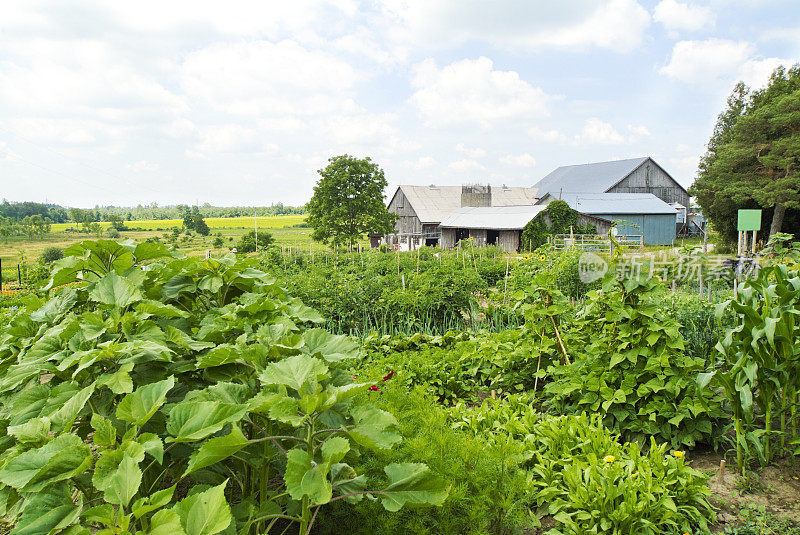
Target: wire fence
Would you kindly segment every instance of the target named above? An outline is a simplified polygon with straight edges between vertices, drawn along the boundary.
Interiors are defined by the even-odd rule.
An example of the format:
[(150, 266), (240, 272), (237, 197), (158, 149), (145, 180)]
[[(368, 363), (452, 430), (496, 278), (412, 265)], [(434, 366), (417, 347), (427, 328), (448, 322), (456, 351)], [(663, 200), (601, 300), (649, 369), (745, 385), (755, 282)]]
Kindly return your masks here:
[(566, 234), (553, 236), (553, 245), (555, 250), (560, 251), (572, 248), (576, 248), (588, 251), (594, 251), (607, 253), (611, 253), (617, 247), (622, 247), (627, 250), (634, 249), (643, 250), (643, 236), (639, 235), (629, 235), (619, 236), (613, 239), (603, 235), (590, 235), (578, 234), (570, 235)]

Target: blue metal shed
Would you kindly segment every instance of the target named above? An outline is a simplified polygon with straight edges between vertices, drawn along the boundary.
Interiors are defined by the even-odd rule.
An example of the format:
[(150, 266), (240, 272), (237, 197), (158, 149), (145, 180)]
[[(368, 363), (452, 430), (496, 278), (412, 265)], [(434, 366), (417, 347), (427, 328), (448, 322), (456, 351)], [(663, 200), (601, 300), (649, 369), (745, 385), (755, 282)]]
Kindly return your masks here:
[[(566, 193), (561, 195), (561, 199), (568, 203), (572, 208), (581, 213), (617, 222), (616, 227), (620, 235), (643, 235), (645, 245), (669, 245), (675, 240), (677, 210), (652, 194), (646, 193)], [(541, 200), (540, 204), (546, 204), (555, 198), (551, 193)]]

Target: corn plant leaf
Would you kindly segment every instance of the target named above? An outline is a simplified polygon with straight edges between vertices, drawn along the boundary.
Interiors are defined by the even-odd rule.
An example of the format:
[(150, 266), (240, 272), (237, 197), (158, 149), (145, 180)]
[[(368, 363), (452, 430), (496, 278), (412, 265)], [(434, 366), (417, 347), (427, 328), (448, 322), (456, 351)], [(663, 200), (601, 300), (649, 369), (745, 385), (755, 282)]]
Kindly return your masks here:
[(91, 300), (108, 305), (120, 308), (124, 308), (135, 302), (140, 300), (144, 297), (138, 287), (127, 278), (119, 276), (116, 272), (113, 271), (103, 276), (95, 285), (89, 294)]
[(384, 471), (389, 479), (389, 485), (380, 492), (384, 508), (391, 512), (397, 511), (406, 504), (419, 505), (441, 505), (449, 494), (444, 480), (432, 474), (426, 465), (417, 463), (394, 463), (385, 467)]
[(140, 426), (147, 422), (165, 402), (167, 394), (174, 386), (174, 377), (170, 376), (165, 380), (145, 385), (126, 395), (118, 405), (116, 413), (117, 417), (138, 426)]
[(61, 435), (39, 448), (26, 451), (8, 460), (0, 471), (0, 482), (24, 492), (37, 492), (54, 483), (71, 478), (87, 469), (91, 463), (91, 457), (88, 445), (84, 444), (77, 435), (68, 434)]
[(182, 477), (186, 476), (193, 472), (211, 465), (229, 457), (248, 445), (249, 441), (243, 434), (239, 427), (235, 425), (233, 425), (229, 434), (219, 437), (215, 437), (208, 440), (197, 450), (192, 454), (185, 472)]
[(21, 516), (11, 531), (12, 535), (39, 535), (45, 533), (52, 533), (67, 527), (78, 519), (82, 510), (82, 494), (75, 504), (66, 484), (60, 483), (49, 487), (43, 491), (35, 493), (25, 506)]
[(228, 480), (221, 484), (199, 493), (188, 496), (172, 508), (179, 516), (181, 526), (187, 535), (213, 535), (226, 529), (232, 521), (232, 516), (224, 495), (224, 490)]
[(174, 437), (166, 440), (172, 442), (190, 442), (200, 440), (220, 430), (227, 424), (236, 422), (242, 419), (247, 409), (245, 405), (225, 403), (210, 401), (196, 402), (192, 401), (178, 404), (171, 410), (167, 424), (167, 431)]
[(328, 367), (321, 360), (305, 355), (296, 355), (271, 364), (261, 373), (260, 378), (261, 382), (266, 385), (284, 385), (298, 391), (307, 383), (312, 383), (316, 384), (319, 380), (327, 376)]

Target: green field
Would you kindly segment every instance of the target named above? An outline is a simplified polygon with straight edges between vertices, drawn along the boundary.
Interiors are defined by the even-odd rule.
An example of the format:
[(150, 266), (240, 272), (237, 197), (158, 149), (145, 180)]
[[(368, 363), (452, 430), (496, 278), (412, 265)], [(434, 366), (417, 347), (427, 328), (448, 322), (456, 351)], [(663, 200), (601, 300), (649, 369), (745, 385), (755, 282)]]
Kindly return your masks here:
[[(223, 229), (253, 229), (255, 225), (255, 217), (237, 217), (233, 218), (209, 218), (203, 219), (212, 230)], [(281, 216), (258, 217), (258, 227), (262, 229), (268, 229), (294, 226), (303, 223), (307, 216), (303, 215), (285, 215)], [(167, 230), (177, 226), (182, 226), (183, 221), (178, 219), (170, 220), (152, 220), (126, 221), (125, 225), (131, 229), (154, 230)], [(62, 232), (69, 228), (75, 228), (75, 223), (58, 223), (51, 226), (52, 232)], [(107, 222), (100, 222), (101, 227), (106, 230), (111, 224)]]
[[(75, 225), (71, 223), (52, 224), (50, 233), (34, 240), (20, 237), (12, 238), (0, 243), (0, 259), (4, 273), (4, 280), (15, 278), (16, 267), (20, 262), (35, 263), (46, 247), (57, 247), (63, 249), (83, 240), (98, 238), (96, 234), (71, 232)], [(251, 217), (237, 217), (233, 218), (209, 218), (205, 219), (212, 233), (205, 237), (195, 234), (189, 236), (181, 235), (176, 244), (177, 248), (185, 254), (192, 256), (204, 255), (206, 250), (212, 250), (215, 254), (226, 253), (232, 248), (242, 235), (254, 229), (256, 221)], [(268, 231), (275, 239), (275, 244), (283, 247), (300, 248), (308, 250), (312, 247), (311, 228), (297, 226), (305, 221), (306, 215), (286, 215), (257, 218), (259, 231)], [(140, 242), (155, 237), (167, 241), (174, 227), (182, 227), (182, 220), (142, 220), (124, 222), (131, 230), (121, 231), (119, 239), (133, 239)], [(221, 234), (225, 244), (220, 248), (213, 248), (213, 239)], [(99, 222), (103, 232), (99, 237), (106, 237), (105, 232), (111, 225), (107, 222)]]

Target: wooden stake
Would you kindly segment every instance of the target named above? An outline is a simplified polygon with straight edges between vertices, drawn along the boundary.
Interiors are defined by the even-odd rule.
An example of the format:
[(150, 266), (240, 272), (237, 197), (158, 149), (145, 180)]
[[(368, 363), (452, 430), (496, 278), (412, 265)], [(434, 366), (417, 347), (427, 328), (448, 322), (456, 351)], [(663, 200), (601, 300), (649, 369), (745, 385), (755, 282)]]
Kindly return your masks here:
[(506, 300), (507, 286), (507, 282), (509, 267), (509, 258), (507, 257), (505, 276), (504, 283), (504, 285), (503, 304), (505, 304)]

